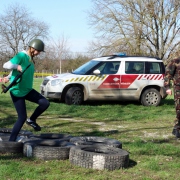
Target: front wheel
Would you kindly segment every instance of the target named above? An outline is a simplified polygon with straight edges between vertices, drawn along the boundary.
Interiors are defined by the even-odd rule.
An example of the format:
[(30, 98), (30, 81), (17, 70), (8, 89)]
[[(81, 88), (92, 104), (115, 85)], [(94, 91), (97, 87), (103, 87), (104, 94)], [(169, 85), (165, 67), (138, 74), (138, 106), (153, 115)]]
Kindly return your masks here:
[(146, 90), (142, 93), (141, 100), (141, 104), (145, 106), (158, 106), (160, 104), (161, 100), (161, 96), (159, 91), (153, 88), (151, 88)]
[(75, 104), (76, 105), (80, 105), (83, 101), (83, 91), (78, 87), (72, 87), (70, 88), (69, 88), (65, 96), (65, 103), (69, 105)]

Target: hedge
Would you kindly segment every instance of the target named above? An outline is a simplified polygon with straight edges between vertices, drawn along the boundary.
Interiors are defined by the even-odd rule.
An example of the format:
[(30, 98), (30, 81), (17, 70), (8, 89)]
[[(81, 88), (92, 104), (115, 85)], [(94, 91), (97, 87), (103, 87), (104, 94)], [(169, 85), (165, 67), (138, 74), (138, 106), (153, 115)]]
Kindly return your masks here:
[[(48, 73), (34, 73), (34, 77), (41, 77), (52, 76), (54, 74)], [(7, 76), (9, 73), (10, 72), (0, 72), (0, 77)]]

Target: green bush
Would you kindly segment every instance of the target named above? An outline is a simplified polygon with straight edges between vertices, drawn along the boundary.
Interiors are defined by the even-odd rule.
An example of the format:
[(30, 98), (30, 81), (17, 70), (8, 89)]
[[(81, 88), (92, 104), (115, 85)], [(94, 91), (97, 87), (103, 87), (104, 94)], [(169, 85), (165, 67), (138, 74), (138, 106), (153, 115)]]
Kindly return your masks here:
[[(34, 77), (44, 77), (54, 75), (50, 73), (36, 73), (35, 72)], [(5, 72), (1, 71), (0, 73), (0, 77), (6, 76), (10, 73), (9, 72)]]

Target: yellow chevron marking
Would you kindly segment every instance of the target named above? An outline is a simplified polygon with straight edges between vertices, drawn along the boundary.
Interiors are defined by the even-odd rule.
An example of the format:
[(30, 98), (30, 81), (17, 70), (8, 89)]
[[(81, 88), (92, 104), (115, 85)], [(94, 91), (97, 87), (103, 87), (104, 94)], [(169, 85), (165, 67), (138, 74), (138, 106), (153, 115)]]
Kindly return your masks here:
[(103, 81), (105, 79), (107, 75), (103, 75), (105, 76), (103, 77), (102, 78)]
[(94, 77), (92, 76), (87, 80), (89, 81)]
[(73, 78), (69, 81), (71, 82), (75, 79)]
[(98, 77), (96, 76), (92, 79), (92, 81), (96, 81), (94, 80)]
[(81, 81), (82, 81), (84, 77), (82, 77), (78, 80)]
[(67, 79), (65, 82), (79, 81), (84, 81), (82, 82), (89, 81), (101, 81), (105, 79), (107, 75), (104, 75), (100, 76), (90, 76), (84, 77), (84, 76), (80, 78), (79, 77), (77, 78)]
[(80, 78), (77, 78), (73, 81), (76, 81)]
[(86, 81), (88, 77), (88, 76), (83, 80)]

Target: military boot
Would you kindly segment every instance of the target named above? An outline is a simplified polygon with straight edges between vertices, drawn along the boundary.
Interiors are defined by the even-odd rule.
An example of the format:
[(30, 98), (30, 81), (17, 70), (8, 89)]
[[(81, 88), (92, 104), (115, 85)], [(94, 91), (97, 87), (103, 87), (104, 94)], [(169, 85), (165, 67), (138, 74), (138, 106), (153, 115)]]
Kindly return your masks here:
[(180, 138), (180, 121), (175, 120), (175, 124), (173, 128), (172, 134), (176, 136), (176, 138)]

